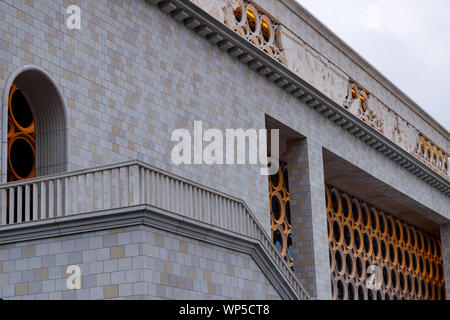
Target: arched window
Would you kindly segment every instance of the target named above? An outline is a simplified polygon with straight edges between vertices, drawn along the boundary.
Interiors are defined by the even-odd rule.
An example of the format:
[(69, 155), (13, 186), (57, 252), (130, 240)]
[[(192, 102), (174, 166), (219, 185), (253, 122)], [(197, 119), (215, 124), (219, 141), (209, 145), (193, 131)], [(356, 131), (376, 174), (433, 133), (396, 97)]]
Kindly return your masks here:
[(65, 102), (62, 95), (55, 83), (45, 71), (35, 66), (24, 66), (15, 71), (9, 78), (4, 92), (9, 93), (4, 96), (2, 115), (3, 119), (2, 126), (2, 135), (8, 139), (2, 139), (2, 183), (10, 182), (67, 171), (68, 145), (67, 141), (68, 133)]
[(9, 182), (27, 179), (35, 177), (36, 173), (36, 167), (35, 156), (36, 150), (35, 137), (36, 133), (33, 115), (26, 99), (20, 89), (13, 83), (10, 90), (8, 102), (8, 163), (7, 165), (8, 169), (7, 178)]

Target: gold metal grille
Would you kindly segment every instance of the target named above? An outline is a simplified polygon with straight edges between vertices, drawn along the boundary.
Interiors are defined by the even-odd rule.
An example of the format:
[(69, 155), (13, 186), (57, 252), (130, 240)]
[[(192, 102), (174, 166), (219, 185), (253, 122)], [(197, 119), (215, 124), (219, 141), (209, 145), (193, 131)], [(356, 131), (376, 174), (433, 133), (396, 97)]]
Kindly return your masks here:
[[(445, 288), (442, 257), (442, 250), (440, 240), (358, 199), (327, 185), (326, 194), (329, 250), (332, 292), (333, 299), (390, 300), (445, 299)], [(374, 283), (370, 286), (370, 278), (378, 279), (379, 287)]]
[(285, 58), (281, 55), (281, 50), (278, 43), (279, 30), (279, 24), (273, 21), (265, 12), (258, 8), (252, 3), (246, 0), (237, 0), (229, 4), (228, 14), (225, 19), (225, 24), (231, 28), (242, 37), (246, 39), (254, 45), (265, 52), (276, 60), (283, 64), (286, 64)]
[(8, 106), (8, 182), (27, 179), (35, 177), (35, 131), (35, 125), (32, 113), (30, 109), (27, 101), (18, 87), (13, 84), (9, 93)]
[(271, 211), (271, 226), (272, 240), (279, 251), (292, 270), (294, 269), (293, 264), (292, 239), (291, 217), (290, 210), (290, 197), (288, 181), (288, 173), (286, 165), (287, 164), (281, 163), (278, 173), (269, 177), (270, 213)]

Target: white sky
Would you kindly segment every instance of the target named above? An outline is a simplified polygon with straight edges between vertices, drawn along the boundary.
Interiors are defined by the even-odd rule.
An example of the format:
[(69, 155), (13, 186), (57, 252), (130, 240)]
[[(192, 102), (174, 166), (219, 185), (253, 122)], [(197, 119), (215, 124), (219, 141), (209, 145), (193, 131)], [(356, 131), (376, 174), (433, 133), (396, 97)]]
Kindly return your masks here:
[(435, 119), (448, 130), (450, 129), (450, 0), (303, 0), (296, 0), (374, 66), (378, 70), (410, 97)]

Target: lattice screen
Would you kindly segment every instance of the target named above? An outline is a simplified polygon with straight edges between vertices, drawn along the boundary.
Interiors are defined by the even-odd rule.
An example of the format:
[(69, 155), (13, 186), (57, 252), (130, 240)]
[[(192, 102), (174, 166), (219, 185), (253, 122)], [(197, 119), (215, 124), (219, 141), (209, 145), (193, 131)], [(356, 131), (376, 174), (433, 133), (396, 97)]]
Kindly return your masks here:
[(278, 173), (269, 177), (269, 188), (271, 217), (271, 226), (272, 238), (274, 243), (289, 266), (293, 269), (292, 235), (290, 205), (290, 197), (288, 181), (288, 173), (286, 165), (287, 164), (281, 163)]
[[(445, 291), (441, 244), (439, 239), (424, 232), (374, 207), (331, 186), (326, 186), (326, 192), (329, 250), (332, 291), (333, 299), (389, 300), (445, 299)], [(371, 286), (369, 278), (378, 279)]]

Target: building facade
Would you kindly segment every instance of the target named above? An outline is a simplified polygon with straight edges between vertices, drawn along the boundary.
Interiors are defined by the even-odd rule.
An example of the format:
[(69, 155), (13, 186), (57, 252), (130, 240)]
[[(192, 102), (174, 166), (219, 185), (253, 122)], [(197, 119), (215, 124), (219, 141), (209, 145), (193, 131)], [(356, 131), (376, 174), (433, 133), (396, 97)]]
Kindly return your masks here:
[[(0, 2), (1, 183), (0, 188), (0, 298), (9, 299), (443, 299), (450, 295), (450, 232), (449, 133), (389, 81), (293, 0), (135, 0), (19, 1), (7, 0)], [(195, 162), (196, 156), (206, 153), (194, 143), (192, 150), (193, 163), (175, 164), (172, 156), (177, 143), (172, 134), (179, 128), (196, 136), (194, 126), (200, 122), (204, 133), (207, 129), (278, 130), (280, 168), (273, 176), (262, 175), (258, 165)], [(248, 145), (262, 144), (268, 156), (278, 154), (272, 144), (249, 135)]]

